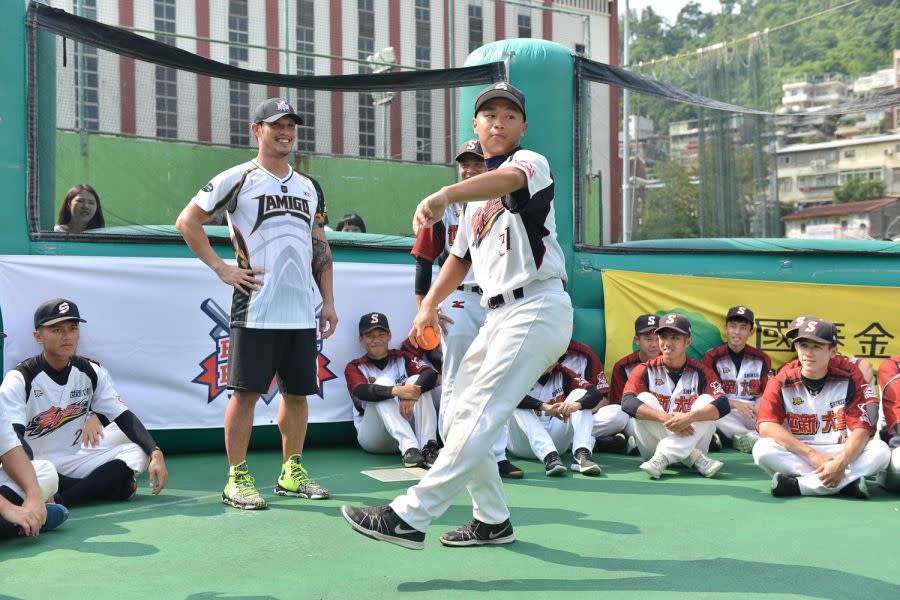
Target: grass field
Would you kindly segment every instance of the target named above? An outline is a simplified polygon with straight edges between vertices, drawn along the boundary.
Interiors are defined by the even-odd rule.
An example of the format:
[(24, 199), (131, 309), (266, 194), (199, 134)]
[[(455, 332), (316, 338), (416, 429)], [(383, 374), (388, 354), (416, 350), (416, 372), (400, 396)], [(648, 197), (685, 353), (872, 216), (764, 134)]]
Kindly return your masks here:
[(515, 461), (526, 468), (526, 478), (505, 485), (518, 541), (503, 547), (445, 548), (437, 541), (440, 533), (470, 520), (469, 498), (464, 494), (429, 530), (424, 551), (416, 552), (354, 534), (339, 515), (340, 504), (377, 505), (390, 500), (407, 486), (403, 483), (382, 483), (359, 473), (364, 470), (399, 466), (394, 457), (368, 455), (357, 449), (309, 450), (304, 461), (313, 476), (333, 492), (330, 501), (309, 501), (278, 497), (270, 492), (281, 461), (276, 452), (251, 452), (249, 464), (271, 505), (268, 511), (242, 512), (220, 504), (226, 461), (221, 454), (169, 456), (170, 484), (158, 498), (150, 496), (145, 475), (138, 496), (130, 502), (73, 509), (68, 523), (36, 540), (20, 539), (0, 545), (0, 599), (134, 598), (216, 600), (428, 598), (597, 598), (649, 599), (656, 598), (763, 599), (811, 598), (868, 600), (900, 598), (900, 555), (895, 544), (900, 527), (900, 498), (873, 486), (871, 501), (836, 498), (772, 498), (768, 480), (748, 456), (730, 450), (717, 455), (727, 467), (712, 481), (685, 470), (669, 470), (662, 480), (653, 481), (637, 468), (639, 457), (599, 455), (605, 474), (593, 479), (572, 473), (561, 479), (547, 479), (537, 461)]

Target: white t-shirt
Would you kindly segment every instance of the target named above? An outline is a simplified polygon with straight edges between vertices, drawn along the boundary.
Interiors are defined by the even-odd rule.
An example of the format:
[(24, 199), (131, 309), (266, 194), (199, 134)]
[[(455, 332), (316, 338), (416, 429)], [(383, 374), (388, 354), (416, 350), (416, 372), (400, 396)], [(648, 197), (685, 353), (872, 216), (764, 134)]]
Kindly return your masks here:
[(248, 296), (236, 290), (233, 295), (231, 314), (231, 326), (267, 329), (309, 329), (315, 327), (316, 300), (311, 266), (312, 254), (312, 231), (315, 227), (315, 212), (324, 212), (324, 198), (318, 185), (313, 179), (291, 170), (285, 178), (280, 179), (251, 160), (222, 172), (199, 191), (192, 201), (209, 214), (226, 207), (230, 233), (238, 265), (243, 268), (262, 268), (266, 273), (256, 276), (265, 284)]
[(527, 180), (527, 187), (500, 198), (467, 203), (461, 215), (458, 232), (451, 250), (457, 257), (471, 259), (476, 281), (483, 291), (482, 305), (486, 306), (489, 298), (524, 286), (535, 281), (556, 278), (566, 280), (564, 257), (556, 236), (554, 205), (554, 183), (547, 160), (540, 154), (527, 150), (519, 149), (511, 154), (496, 169), (513, 168), (523, 171)]
[(66, 370), (56, 372), (39, 355), (23, 362), (6, 374), (0, 387), (0, 410), (13, 425), (25, 426), (25, 439), (33, 451), (35, 459), (53, 460), (55, 456), (68, 456), (78, 451), (82, 443), (81, 434), (89, 412), (99, 413), (112, 422), (128, 409), (119, 396), (106, 369), (84, 357), (74, 356)]

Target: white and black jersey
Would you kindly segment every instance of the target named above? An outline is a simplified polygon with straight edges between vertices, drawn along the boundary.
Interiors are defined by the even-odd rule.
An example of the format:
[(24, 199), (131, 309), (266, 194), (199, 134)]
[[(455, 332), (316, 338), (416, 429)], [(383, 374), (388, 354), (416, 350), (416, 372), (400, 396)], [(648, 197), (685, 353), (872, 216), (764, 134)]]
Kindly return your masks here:
[(24, 438), (33, 451), (35, 459), (53, 460), (58, 456), (68, 456), (81, 448), (81, 433), (89, 412), (96, 412), (112, 422), (128, 409), (117, 393), (106, 369), (85, 357), (73, 356), (68, 367), (59, 372), (48, 365), (42, 354), (24, 361), (6, 375), (0, 387), (0, 410), (12, 424), (24, 426)]
[(476, 281), (483, 291), (482, 305), (486, 305), (489, 298), (524, 286), (535, 281), (557, 278), (566, 280), (564, 257), (556, 236), (554, 205), (554, 182), (546, 158), (538, 153), (520, 148), (506, 156), (485, 159), (489, 170), (514, 168), (524, 172), (528, 186), (503, 197), (467, 203), (461, 216), (458, 232), (451, 251), (458, 257), (471, 260)]
[(265, 284), (248, 296), (236, 290), (232, 297), (231, 326), (267, 329), (309, 329), (315, 327), (315, 306), (314, 283), (311, 266), (312, 254), (312, 231), (315, 227), (315, 213), (325, 211), (324, 198), (320, 187), (316, 181), (291, 169), (283, 180), (264, 169), (253, 160), (222, 172), (197, 193), (192, 201), (209, 214), (225, 209), (238, 265), (243, 268), (262, 268), (266, 273), (257, 276)]

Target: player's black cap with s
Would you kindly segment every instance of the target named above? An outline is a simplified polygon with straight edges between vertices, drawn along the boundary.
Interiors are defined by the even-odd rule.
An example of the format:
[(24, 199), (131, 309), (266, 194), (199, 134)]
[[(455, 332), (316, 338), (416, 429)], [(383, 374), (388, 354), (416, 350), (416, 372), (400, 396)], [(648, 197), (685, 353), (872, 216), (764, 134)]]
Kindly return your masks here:
[(638, 336), (642, 334), (655, 331), (659, 322), (659, 317), (654, 314), (642, 314), (636, 318), (634, 325), (635, 335)]
[(456, 162), (460, 162), (463, 157), (470, 154), (475, 156), (483, 160), (484, 159), (483, 152), (480, 142), (477, 140), (470, 140), (463, 143), (460, 147), (454, 159)]
[(726, 316), (726, 322), (736, 320), (742, 320), (748, 322), (751, 326), (755, 325), (755, 319), (753, 311), (744, 306), (736, 306), (729, 309)]
[(360, 319), (359, 324), (359, 335), (361, 336), (378, 328), (390, 331), (387, 317), (384, 314), (376, 312), (364, 314)]
[(784, 337), (791, 343), (797, 335), (800, 328), (807, 323), (811, 321), (821, 321), (818, 316), (810, 315), (803, 315), (795, 318), (790, 324), (788, 328), (784, 333)]
[(687, 317), (678, 313), (670, 313), (659, 318), (659, 324), (656, 329), (657, 333), (667, 329), (672, 330), (691, 337), (692, 333), (691, 322)]
[(34, 317), (34, 325), (35, 329), (68, 320), (75, 320), (81, 322), (86, 322), (80, 315), (77, 305), (72, 301), (60, 298), (57, 298), (46, 301), (39, 306), (35, 312)]
[(482, 105), (490, 100), (497, 98), (503, 98), (510, 101), (520, 109), (523, 115), (523, 120), (525, 120), (525, 97), (522, 92), (507, 82), (499, 82), (483, 90), (476, 99), (474, 111), (476, 116), (479, 110)]
[(803, 325), (799, 327), (794, 335), (793, 342), (797, 342), (801, 340), (806, 340), (822, 344), (837, 345), (836, 326), (829, 321), (814, 319), (805, 321)]
[(296, 112), (292, 106), (285, 100), (281, 98), (270, 98), (259, 104), (254, 112), (253, 123), (273, 123), (285, 116), (291, 116), (297, 125), (303, 124), (303, 120)]

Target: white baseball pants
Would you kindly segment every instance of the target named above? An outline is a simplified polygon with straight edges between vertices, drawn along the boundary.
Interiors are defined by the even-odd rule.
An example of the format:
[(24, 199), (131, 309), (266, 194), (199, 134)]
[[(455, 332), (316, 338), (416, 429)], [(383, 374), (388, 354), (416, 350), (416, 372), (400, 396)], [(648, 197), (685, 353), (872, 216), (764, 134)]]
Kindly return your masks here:
[[(438, 423), (442, 439), (446, 440), (447, 430), (445, 419), (448, 404), (454, 388), (455, 378), (466, 352), (473, 342), (486, 319), (486, 309), (480, 305), (481, 295), (474, 292), (457, 289), (451, 293), (442, 305), (442, 312), (452, 319), (453, 323), (448, 325), (448, 332), (442, 339), (443, 366), (442, 373), (442, 385)], [(508, 433), (505, 425), (493, 446), (493, 452), (497, 462), (505, 460)]]
[[(891, 454), (889, 462), (886, 467), (882, 471), (878, 473), (877, 478), (878, 484), (889, 491), (900, 492), (900, 445), (896, 446), (891, 445)], [(895, 436), (889, 442), (900, 441), (900, 438)]]
[[(412, 448), (421, 449), (428, 441), (436, 440), (437, 421), (436, 413), (430, 392), (424, 392), (414, 406), (412, 422), (406, 420), (400, 413), (400, 403), (397, 397), (377, 402), (364, 402), (364, 413), (361, 418), (354, 421), (357, 431), (358, 442), (365, 451), (378, 454), (403, 453)], [(387, 377), (376, 379), (375, 384), (393, 386), (394, 382)], [(419, 379), (417, 375), (409, 378), (405, 384), (412, 385)]]
[[(699, 421), (692, 424), (694, 430), (692, 434), (684, 436), (673, 433), (667, 429), (662, 423), (634, 418), (636, 443), (641, 455), (645, 460), (649, 459), (657, 452), (663, 454), (670, 464), (681, 462), (688, 466), (692, 465), (688, 457), (695, 448), (706, 454), (710, 441), (715, 430), (716, 421)], [(647, 391), (638, 395), (638, 399), (646, 405), (657, 410), (663, 410), (657, 398)], [(709, 394), (702, 394), (694, 402), (690, 410), (696, 411), (712, 403), (714, 399)]]
[(94, 448), (90, 448), (83, 445), (77, 452), (71, 454), (42, 457), (52, 462), (59, 474), (75, 478), (84, 478), (97, 468), (113, 460), (122, 460), (136, 475), (142, 473), (148, 467), (150, 458), (138, 445), (130, 441), (115, 423), (111, 423), (103, 429), (103, 436), (98, 446)]
[[(55, 467), (50, 461), (44, 460), (34, 460), (32, 463), (42, 495), (42, 499), (46, 501), (58, 491), (58, 475)], [(9, 475), (0, 466), (0, 486), (5, 486), (9, 488), (24, 500), (25, 494), (21, 487), (13, 481)]]
[[(850, 464), (844, 477), (836, 488), (830, 488), (823, 485), (815, 471), (816, 467), (794, 454), (770, 438), (762, 438), (754, 445), (752, 453), (755, 463), (771, 475), (778, 473), (797, 476), (800, 489), (802, 495), (830, 495), (838, 493), (842, 488), (859, 478), (874, 475), (885, 468), (891, 460), (890, 448), (883, 442), (876, 438), (870, 440), (858, 458)], [(815, 450), (833, 456), (843, 451), (843, 444), (816, 444)]]
[[(509, 435), (508, 450), (517, 456), (542, 460), (550, 453), (555, 451), (562, 455), (569, 449), (586, 448), (592, 451), (593, 441), (591, 434), (593, 426), (593, 416), (590, 411), (578, 410), (571, 414), (567, 422), (555, 418), (538, 416), (533, 410), (516, 408), (509, 422)], [(585, 395), (585, 391), (579, 389), (571, 392), (564, 402), (569, 403), (578, 401)]]
[(592, 436), (596, 438), (610, 436), (623, 432), (627, 436), (634, 435), (634, 428), (631, 417), (621, 409), (621, 405), (617, 404), (610, 404), (600, 408), (593, 415), (593, 423)]
[(518, 404), (545, 370), (561, 356), (567, 347), (573, 322), (573, 311), (570, 299), (558, 279), (526, 285), (524, 297), (489, 311), (484, 325), (467, 352), (456, 375), (455, 390), (447, 414), (450, 424), (445, 446), (434, 466), (421, 481), (391, 503), (393, 510), (416, 530), (425, 531), (432, 520), (443, 514), (463, 488), (467, 488), (472, 498), (474, 518), (489, 524), (501, 523), (509, 517), (502, 484), (491, 447)]
[[(726, 415), (716, 421), (716, 427), (726, 438), (730, 439), (737, 435), (744, 435), (751, 434), (759, 440), (759, 436), (756, 430), (756, 426), (755, 419), (746, 419), (740, 415), (739, 411), (733, 410)], [(739, 402), (744, 402), (751, 406), (755, 406), (755, 402), (746, 402), (738, 399)]]

